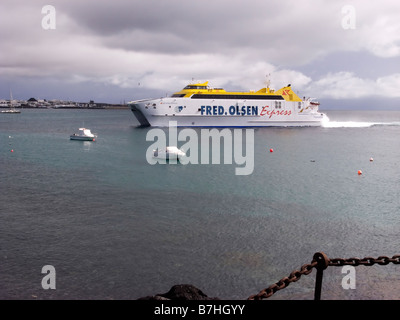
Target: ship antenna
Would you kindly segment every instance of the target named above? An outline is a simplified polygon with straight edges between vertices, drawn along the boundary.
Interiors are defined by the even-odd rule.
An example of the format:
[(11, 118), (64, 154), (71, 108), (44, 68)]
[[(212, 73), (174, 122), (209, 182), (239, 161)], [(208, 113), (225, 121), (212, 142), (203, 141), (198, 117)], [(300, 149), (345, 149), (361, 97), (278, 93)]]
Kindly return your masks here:
[(270, 72), (267, 76), (266, 74), (266, 83), (265, 81), (266, 84), (266, 88), (269, 88), (270, 84)]

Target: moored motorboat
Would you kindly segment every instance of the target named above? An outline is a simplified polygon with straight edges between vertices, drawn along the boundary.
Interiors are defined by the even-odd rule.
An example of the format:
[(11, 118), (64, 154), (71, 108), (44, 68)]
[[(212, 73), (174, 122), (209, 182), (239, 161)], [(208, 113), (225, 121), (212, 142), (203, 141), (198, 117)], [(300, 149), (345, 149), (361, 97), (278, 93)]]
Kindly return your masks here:
[(92, 133), (91, 134), (91, 130), (86, 128), (79, 128), (78, 133), (75, 133), (69, 136), (71, 140), (90, 141), (95, 141), (95, 137), (96, 138), (98, 137)]
[(2, 110), (1, 113), (10, 114), (19, 114), (22, 112), (19, 110), (15, 109), (15, 106), (14, 101), (12, 95), (11, 88), (10, 90), (10, 108), (6, 110)]
[(171, 160), (171, 159), (178, 160), (183, 157), (186, 156), (185, 152), (184, 152), (175, 146), (167, 146), (166, 148), (161, 150), (157, 149), (153, 150), (153, 157), (158, 159)]
[(13, 114), (17, 114), (21, 113), (21, 111), (14, 108), (12, 109), (2, 110), (1, 113)]

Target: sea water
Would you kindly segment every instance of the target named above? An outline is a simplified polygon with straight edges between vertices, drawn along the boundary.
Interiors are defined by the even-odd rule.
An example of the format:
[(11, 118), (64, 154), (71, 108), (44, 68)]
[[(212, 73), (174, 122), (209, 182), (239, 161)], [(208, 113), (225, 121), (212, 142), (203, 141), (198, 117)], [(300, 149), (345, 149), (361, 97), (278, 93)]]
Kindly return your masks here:
[[(146, 160), (146, 152), (152, 142), (146, 141), (146, 134), (152, 128), (140, 128), (130, 110), (36, 110), (24, 109), (20, 115), (0, 114), (0, 299), (133, 299), (167, 292), (174, 284), (193, 284), (209, 296), (224, 299), (246, 299), (310, 262), (315, 252), (323, 251), (329, 258), (393, 256), (400, 253), (398, 232), (400, 224), (400, 111), (326, 111), (330, 121), (319, 128), (254, 128), (254, 172), (246, 176), (235, 175), (235, 165), (219, 164), (149, 164)], [(398, 299), (400, 290), (400, 267), (390, 264), (386, 266), (356, 266), (356, 289), (344, 289), (341, 283), (344, 276), (341, 267), (330, 267), (324, 271), (322, 299)], [(315, 275), (315, 271), (277, 293), (269, 299), (313, 299)], [(90, 128), (98, 137), (95, 142), (70, 141), (68, 137), (80, 127)], [(41, 282), (46, 275), (41, 272), (45, 265), (54, 266), (56, 288), (44, 290)]]

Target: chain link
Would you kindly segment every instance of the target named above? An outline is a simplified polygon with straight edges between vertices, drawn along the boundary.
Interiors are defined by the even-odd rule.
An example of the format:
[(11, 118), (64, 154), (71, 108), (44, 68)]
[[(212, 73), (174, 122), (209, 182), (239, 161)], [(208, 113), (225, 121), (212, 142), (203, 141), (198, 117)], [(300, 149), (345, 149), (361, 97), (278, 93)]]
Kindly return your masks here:
[[(268, 298), (272, 296), (276, 292), (287, 287), (290, 283), (298, 281), (302, 275), (307, 275), (311, 273), (314, 268), (318, 268), (318, 263), (314, 258), (310, 264), (305, 264), (301, 266), (300, 270), (295, 270), (287, 277), (282, 278), (282, 279), (259, 292), (258, 294), (252, 295), (247, 300), (260, 300)], [(361, 265), (366, 266), (371, 266), (375, 264), (382, 265), (386, 265), (390, 263), (396, 264), (400, 264), (400, 253), (390, 258), (386, 256), (380, 256), (377, 258), (370, 257), (366, 257), (362, 259), (355, 257), (350, 258), (346, 259), (340, 258), (328, 259), (328, 262), (327, 266), (342, 266), (346, 265), (357, 266)]]
[(302, 266), (301, 266), (300, 270), (294, 270), (294, 271), (290, 273), (289, 277), (285, 277), (273, 284), (267, 288), (261, 291), (257, 294), (249, 297), (248, 300), (260, 300), (268, 298), (274, 294), (277, 291), (287, 287), (290, 283), (298, 281), (302, 275), (307, 275), (311, 273), (313, 268), (317, 266), (317, 262), (313, 260), (310, 264), (306, 264)]

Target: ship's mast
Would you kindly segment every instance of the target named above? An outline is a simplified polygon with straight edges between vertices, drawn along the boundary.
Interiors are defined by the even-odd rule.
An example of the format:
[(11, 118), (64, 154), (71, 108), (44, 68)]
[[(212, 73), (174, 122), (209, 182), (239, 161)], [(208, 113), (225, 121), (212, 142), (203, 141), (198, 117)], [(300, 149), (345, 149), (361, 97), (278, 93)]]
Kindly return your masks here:
[(270, 74), (268, 74), (267, 76), (266, 74), (266, 78), (265, 85), (268, 90), (270, 86)]

